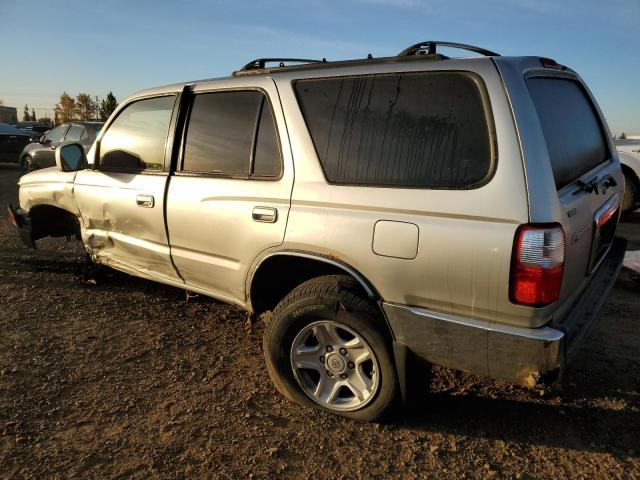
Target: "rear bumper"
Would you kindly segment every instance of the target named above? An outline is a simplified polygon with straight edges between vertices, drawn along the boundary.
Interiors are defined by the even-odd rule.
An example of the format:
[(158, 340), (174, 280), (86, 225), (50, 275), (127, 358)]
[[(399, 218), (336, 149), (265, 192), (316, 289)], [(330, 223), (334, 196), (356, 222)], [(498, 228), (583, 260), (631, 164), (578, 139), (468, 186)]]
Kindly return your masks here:
[(546, 326), (539, 328), (521, 328), (436, 312), (421, 308), (387, 303), (382, 304), (394, 335), (396, 344), (431, 363), (530, 386), (540, 383), (549, 383), (555, 380), (580, 342), (584, 338), (596, 319), (619, 273), (626, 248), (626, 240), (616, 238), (610, 250), (592, 277), (590, 282), (564, 318), (554, 320)]
[(13, 207), (12, 205), (8, 205), (6, 212), (8, 221), (18, 229), (21, 240), (28, 247), (36, 249), (32, 234), (31, 222), (28, 214), (21, 209)]

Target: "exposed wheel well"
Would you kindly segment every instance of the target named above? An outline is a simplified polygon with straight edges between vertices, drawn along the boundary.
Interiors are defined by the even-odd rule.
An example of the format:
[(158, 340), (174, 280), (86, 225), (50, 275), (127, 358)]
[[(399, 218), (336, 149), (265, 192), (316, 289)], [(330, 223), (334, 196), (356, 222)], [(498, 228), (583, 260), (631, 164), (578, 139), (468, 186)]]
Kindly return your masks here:
[(354, 277), (362, 289), (363, 295), (373, 298), (377, 298), (377, 294), (371, 285), (351, 268), (329, 259), (313, 258), (292, 254), (280, 254), (269, 257), (259, 265), (252, 279), (249, 293), (252, 311), (257, 315), (274, 309), (278, 302), (297, 286), (312, 278), (325, 275), (342, 275), (346, 274)]
[(38, 205), (30, 209), (29, 214), (29, 220), (31, 228), (31, 236), (33, 241), (49, 236), (53, 237), (74, 236), (79, 240), (81, 238), (79, 223), (75, 215), (61, 208), (49, 205)]

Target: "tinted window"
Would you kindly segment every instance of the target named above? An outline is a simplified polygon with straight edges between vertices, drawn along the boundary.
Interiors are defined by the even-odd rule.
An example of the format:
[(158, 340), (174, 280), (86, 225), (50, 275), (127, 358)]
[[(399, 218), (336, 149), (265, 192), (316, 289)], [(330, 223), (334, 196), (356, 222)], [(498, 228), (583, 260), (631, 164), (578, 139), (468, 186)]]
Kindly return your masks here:
[(67, 129), (69, 128), (68, 125), (62, 125), (50, 131), (45, 137), (45, 142), (55, 143), (60, 142), (64, 135)]
[(253, 166), (253, 174), (259, 176), (279, 176), (281, 172), (281, 161), (279, 145), (271, 107), (269, 102), (265, 99), (263, 103), (257, 134)]
[(65, 137), (65, 141), (80, 141), (81, 138), (85, 131), (84, 127), (78, 126), (71, 126), (67, 132), (66, 136)]
[(528, 87), (539, 117), (546, 143), (555, 179), (556, 187), (559, 189), (593, 168), (609, 157), (601, 126), (592, 105), (579, 84), (571, 80), (544, 78), (530, 78), (528, 82)]
[(467, 188), (482, 182), (490, 173), (492, 162), (489, 133), (482, 99), (478, 86), (468, 74), (444, 72), (440, 73), (414, 73), (305, 80), (296, 82), (295, 89), (319, 158), (329, 182), (354, 184), (441, 188)]
[(161, 97), (138, 101), (127, 106), (116, 118), (105, 133), (100, 143), (100, 169), (123, 170), (163, 170), (165, 144), (167, 136), (175, 98), (174, 96)]
[(202, 94), (197, 95), (194, 100), (188, 124), (184, 156), (183, 171), (204, 172), (237, 175), (249, 175), (250, 158), (259, 107), (263, 97), (258, 91), (245, 91), (243, 92), (229, 92)]

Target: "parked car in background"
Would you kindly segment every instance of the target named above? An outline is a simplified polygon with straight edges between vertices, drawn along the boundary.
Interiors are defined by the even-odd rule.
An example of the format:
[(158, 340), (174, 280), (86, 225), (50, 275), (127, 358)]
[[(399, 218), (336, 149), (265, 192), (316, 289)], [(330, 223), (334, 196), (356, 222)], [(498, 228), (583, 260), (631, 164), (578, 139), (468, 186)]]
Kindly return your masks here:
[(0, 162), (9, 162), (13, 163), (18, 161), (21, 153), (25, 147), (30, 141), (30, 137), (23, 131), (11, 125), (3, 123), (0, 123)]
[(61, 143), (71, 141), (80, 143), (87, 153), (93, 143), (103, 125), (103, 122), (70, 122), (58, 126), (50, 130), (37, 141), (26, 146), (22, 152), (19, 160), (25, 171), (35, 170), (55, 165), (55, 151)]
[(37, 140), (50, 129), (50, 127), (37, 125), (39, 126), (22, 127), (19, 129), (29, 136), (32, 142)]

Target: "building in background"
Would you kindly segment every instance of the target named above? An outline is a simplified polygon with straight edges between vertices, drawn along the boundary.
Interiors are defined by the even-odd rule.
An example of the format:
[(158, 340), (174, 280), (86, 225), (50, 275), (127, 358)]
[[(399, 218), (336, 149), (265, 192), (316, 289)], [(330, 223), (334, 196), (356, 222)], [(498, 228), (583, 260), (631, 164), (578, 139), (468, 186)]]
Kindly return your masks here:
[(16, 124), (18, 121), (17, 110), (15, 107), (1, 106), (0, 104), (0, 123)]

